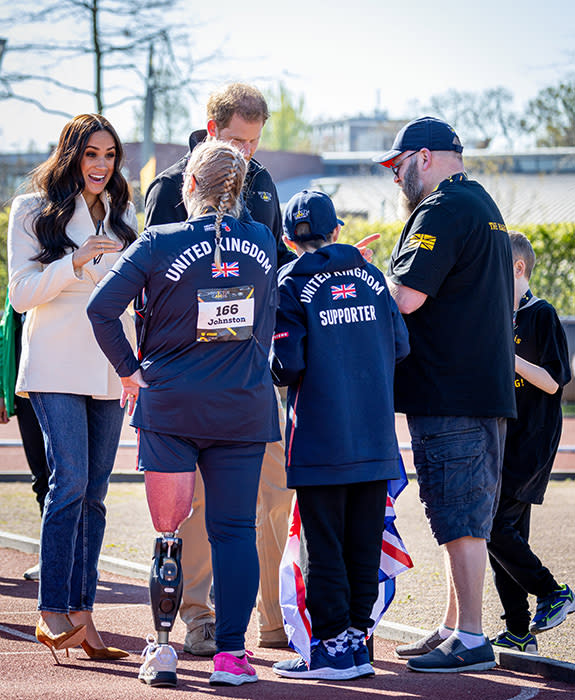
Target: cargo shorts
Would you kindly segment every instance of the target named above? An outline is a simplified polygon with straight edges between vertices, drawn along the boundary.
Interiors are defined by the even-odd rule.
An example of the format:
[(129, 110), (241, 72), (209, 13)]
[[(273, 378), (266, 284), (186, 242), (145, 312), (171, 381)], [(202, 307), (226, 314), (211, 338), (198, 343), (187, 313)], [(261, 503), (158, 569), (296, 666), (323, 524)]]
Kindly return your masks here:
[(497, 507), (501, 483), (501, 476), (506, 428), (506, 419), (462, 416), (407, 416), (420, 497), (434, 537), (439, 545), (467, 536), (489, 540), (493, 520)]

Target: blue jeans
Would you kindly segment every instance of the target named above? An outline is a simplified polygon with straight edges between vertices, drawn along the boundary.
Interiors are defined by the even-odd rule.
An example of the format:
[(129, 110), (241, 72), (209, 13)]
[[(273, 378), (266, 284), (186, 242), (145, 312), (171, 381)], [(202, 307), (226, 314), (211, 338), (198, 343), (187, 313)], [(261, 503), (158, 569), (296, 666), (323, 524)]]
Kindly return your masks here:
[(62, 393), (30, 392), (30, 398), (43, 433), (50, 476), (48, 494), (45, 501), (42, 523), (40, 549), (40, 576), (38, 610), (62, 613), (81, 610), (92, 610), (97, 586), (97, 564), (104, 535), (106, 510), (104, 502), (122, 428), (123, 411), (118, 400), (97, 400), (88, 396)]

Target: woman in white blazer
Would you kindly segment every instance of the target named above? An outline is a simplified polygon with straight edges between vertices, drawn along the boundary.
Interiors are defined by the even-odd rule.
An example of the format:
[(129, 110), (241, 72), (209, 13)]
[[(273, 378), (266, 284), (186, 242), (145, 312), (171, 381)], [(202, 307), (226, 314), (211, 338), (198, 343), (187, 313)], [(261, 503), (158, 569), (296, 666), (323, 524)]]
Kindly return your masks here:
[[(22, 335), (22, 351), (16, 387), (18, 395), (29, 396), (42, 429), (51, 474), (41, 529), (38, 639), (53, 651), (81, 644), (90, 658), (121, 658), (128, 653), (105, 646), (93, 623), (92, 614), (97, 582), (97, 564), (106, 525), (104, 500), (120, 437), (124, 410), (120, 407), (121, 382), (97, 344), (85, 311), (90, 294), (128, 245), (136, 238), (137, 222), (127, 183), (121, 172), (123, 149), (115, 130), (103, 116), (79, 114), (64, 127), (57, 147), (49, 158), (32, 173), (31, 184), (32, 193), (16, 197), (11, 208), (8, 232), (9, 298), (15, 310), (26, 315)], [(129, 337), (134, 338), (133, 321), (127, 316), (124, 325)]]

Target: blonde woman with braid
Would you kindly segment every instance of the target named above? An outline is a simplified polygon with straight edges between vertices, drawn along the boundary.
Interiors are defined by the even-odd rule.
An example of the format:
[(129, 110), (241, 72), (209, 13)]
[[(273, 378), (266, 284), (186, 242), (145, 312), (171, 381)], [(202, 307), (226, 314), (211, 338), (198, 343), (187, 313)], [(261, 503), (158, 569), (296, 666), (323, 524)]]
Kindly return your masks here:
[[(276, 298), (276, 242), (264, 224), (236, 219), (241, 209), (240, 197), (247, 163), (236, 147), (212, 139), (195, 148), (186, 168), (182, 195), (188, 212), (187, 222), (149, 227), (126, 252), (92, 295), (88, 310), (97, 340), (121, 378), (132, 423), (139, 431), (139, 469), (145, 472), (146, 491), (154, 527), (162, 536), (157, 538), (150, 585), (150, 599), (158, 638), (149, 637), (139, 678), (150, 685), (175, 685), (177, 656), (167, 639), (177, 613), (182, 589), (178, 527), (189, 514), (193, 495), (196, 463), (201, 471), (206, 493), (206, 525), (211, 546), (217, 616), (215, 668), (209, 683), (216, 685), (237, 685), (258, 680), (244, 647), (244, 636), (257, 595), (259, 574), (255, 529), (256, 503), (260, 470), (266, 443), (280, 439), (276, 401), (267, 362), (275, 320)], [(137, 359), (123, 333), (119, 319), (126, 306), (145, 287), (148, 300)]]
[[(155, 178), (146, 192), (145, 203), (145, 227), (185, 221), (188, 216), (181, 194), (184, 173), (191, 154), (201, 143), (215, 139), (229, 143), (239, 149), (247, 162), (247, 171), (242, 192), (243, 209), (256, 221), (267, 225), (276, 240), (278, 268), (297, 257), (283, 242), (282, 219), (278, 194), (270, 174), (256, 158), (259, 139), (270, 112), (263, 94), (252, 84), (230, 83), (215, 87), (206, 103), (205, 128), (193, 131), (189, 138), (189, 151)], [(262, 464), (257, 508), (256, 541), (260, 563), (260, 586), (256, 607), (258, 646), (268, 648), (285, 648), (288, 644), (283, 625), (283, 617), (279, 602), (279, 568), (287, 535), (293, 492), (286, 487), (284, 444), (282, 440), (267, 445)], [(213, 657), (217, 651), (215, 644), (215, 611), (209, 596), (213, 577), (210, 556), (210, 546), (205, 526), (205, 502), (203, 480), (198, 472), (194, 492), (193, 511), (179, 529), (183, 541), (182, 566), (184, 585), (179, 615), (187, 627), (183, 650), (192, 655)], [(285, 421), (280, 406), (280, 428), (283, 436)]]

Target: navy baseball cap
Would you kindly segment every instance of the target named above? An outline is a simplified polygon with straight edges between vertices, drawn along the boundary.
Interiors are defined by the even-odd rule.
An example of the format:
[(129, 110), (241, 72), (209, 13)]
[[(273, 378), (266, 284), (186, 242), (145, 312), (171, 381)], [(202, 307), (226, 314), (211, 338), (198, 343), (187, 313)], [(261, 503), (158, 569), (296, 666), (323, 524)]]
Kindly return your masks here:
[(426, 116), (410, 122), (399, 131), (395, 139), (391, 150), (373, 158), (373, 161), (387, 167), (391, 167), (391, 161), (402, 153), (409, 150), (417, 151), (423, 148), (427, 148), (432, 151), (454, 151), (459, 153), (463, 152), (463, 147), (454, 129), (444, 121), (433, 117)]
[[(344, 225), (344, 222), (337, 218), (334, 206), (330, 197), (323, 192), (303, 190), (292, 197), (285, 207), (283, 219), (283, 230), (288, 239), (293, 241), (302, 242), (320, 238), (326, 239), (338, 225)], [(305, 221), (310, 225), (311, 232), (299, 236), (295, 234), (296, 225)]]

